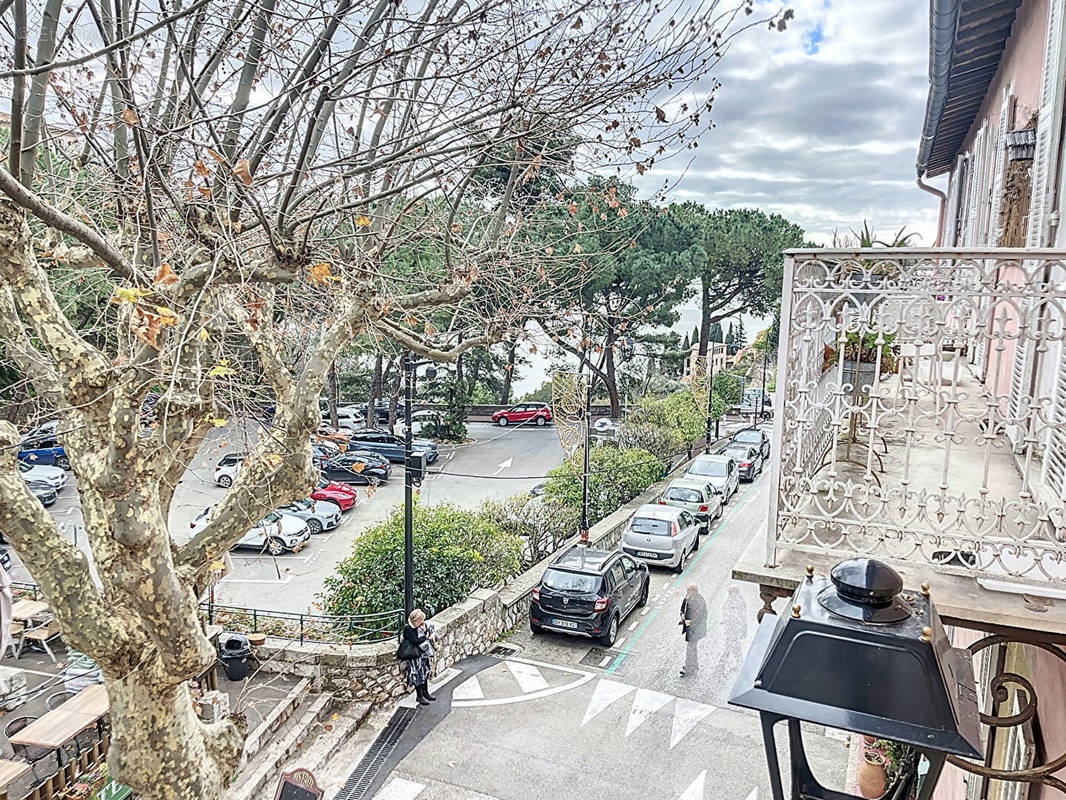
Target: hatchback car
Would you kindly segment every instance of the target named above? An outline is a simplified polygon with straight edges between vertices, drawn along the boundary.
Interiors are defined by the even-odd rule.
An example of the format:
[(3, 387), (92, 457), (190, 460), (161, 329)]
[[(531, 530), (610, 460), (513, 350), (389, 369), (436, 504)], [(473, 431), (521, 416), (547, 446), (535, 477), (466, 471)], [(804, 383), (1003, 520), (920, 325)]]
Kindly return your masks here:
[(31, 464), (46, 465), (51, 465), (64, 470), (70, 470), (70, 462), (64, 448), (56, 438), (47, 438), (24, 439), (21, 444), (18, 454), (18, 460)]
[(768, 458), (770, 453), (770, 441), (769, 437), (765, 431), (755, 428), (747, 428), (735, 434), (732, 438), (733, 443), (743, 444), (758, 447), (763, 458), (764, 459)]
[(310, 496), (313, 500), (333, 503), (343, 511), (347, 511), (355, 507), (359, 502), (357, 491), (353, 488), (345, 484), (331, 481), (320, 475)]
[(755, 445), (751, 445), (733, 442), (720, 453), (737, 461), (741, 480), (752, 481), (763, 471), (764, 459), (759, 448)]
[(224, 488), (228, 488), (232, 485), (248, 454), (244, 452), (227, 453), (220, 459), (216, 466), (214, 473), (214, 479), (216, 484)]
[[(353, 433), (350, 439), (350, 448), (370, 451), (376, 453), (392, 462), (403, 463), (405, 456), (405, 442), (403, 437), (384, 431), (368, 430)], [(413, 452), (425, 452), (427, 465), (434, 463), (438, 457), (437, 445), (430, 441), (416, 438), (413, 443)]]
[(530, 610), (530, 628), (535, 635), (546, 629), (598, 639), (607, 647), (613, 646), (622, 622), (630, 611), (647, 604), (651, 580), (645, 565), (622, 553), (575, 546), (562, 554), (547, 568), (539, 584), (532, 590)]
[[(231, 549), (251, 548), (267, 552), (274, 557), (287, 551), (298, 552), (310, 538), (310, 531), (306, 523), (294, 517), (282, 515), (272, 511), (254, 525), (244, 536), (233, 545)], [(189, 524), (194, 534), (205, 528), (215, 506), (210, 506), (203, 511)]]
[(710, 522), (721, 517), (723, 510), (722, 500), (716, 489), (704, 479), (698, 480), (687, 478), (679, 478), (672, 481), (659, 499), (659, 504), (683, 509), (694, 515), (701, 525), (701, 532), (708, 533)]
[(492, 421), (501, 426), (512, 424), (531, 423), (539, 426), (543, 426), (552, 421), (552, 412), (549, 406), (542, 403), (521, 403), (506, 409), (502, 409), (493, 413)]
[(322, 465), (322, 474), (329, 480), (348, 484), (365, 485), (377, 485), (391, 476), (392, 468), (387, 459), (376, 453), (364, 450), (350, 450), (345, 453), (328, 460)]
[(43, 484), (58, 492), (65, 486), (67, 479), (65, 471), (58, 467), (35, 465), (24, 463), (19, 463), (19, 471), (24, 481)]
[(684, 509), (655, 504), (645, 504), (636, 511), (622, 534), (622, 551), (645, 562), (673, 568), (679, 573), (683, 570), (689, 554), (698, 549), (701, 524), (694, 516)]
[(341, 519), (341, 511), (337, 505), (331, 502), (308, 499), (301, 499), (276, 509), (283, 517), (292, 516), (305, 522), (311, 534), (317, 534), (337, 527)]
[(712, 484), (722, 497), (723, 504), (727, 504), (731, 498), (739, 489), (739, 469), (736, 461), (728, 456), (716, 455), (700, 455), (690, 465), (686, 473), (686, 477), (698, 479), (703, 479)]
[(46, 508), (56, 502), (57, 496), (57, 490), (46, 483), (34, 481), (26, 481), (26, 485), (35, 498)]

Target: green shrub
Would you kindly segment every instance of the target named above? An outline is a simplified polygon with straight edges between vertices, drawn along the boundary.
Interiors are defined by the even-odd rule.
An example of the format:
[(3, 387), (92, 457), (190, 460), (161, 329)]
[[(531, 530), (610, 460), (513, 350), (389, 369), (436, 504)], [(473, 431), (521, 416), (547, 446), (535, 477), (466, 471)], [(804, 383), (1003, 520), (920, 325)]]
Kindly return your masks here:
[(526, 568), (540, 561), (556, 550), (563, 541), (578, 532), (580, 521), (580, 509), (562, 503), (555, 499), (530, 497), (526, 494), (513, 496), (500, 500), (489, 500), (484, 502), (478, 513), (493, 523), (504, 533), (518, 537), (523, 542), (522, 567)]
[[(496, 524), (472, 511), (460, 509), (447, 503), (424, 507), (416, 501), (413, 514), (414, 558), (414, 603), (431, 616), (463, 599), (475, 588), (497, 585), (519, 571), (522, 543), (516, 536), (502, 532)], [(355, 544), (351, 555), (338, 564), (336, 573), (325, 580), (325, 590), (320, 596), (325, 613), (338, 615), (367, 614), (403, 608), (404, 515), (402, 506), (397, 506), (385, 521), (367, 530)]]
[[(707, 411), (697, 401), (690, 390), (676, 392), (663, 398), (645, 397), (630, 415), (630, 421), (676, 430), (685, 444), (702, 438), (706, 431), (706, 423)], [(725, 404), (715, 392), (712, 397), (712, 418), (717, 419), (724, 415), (726, 408)]]
[(669, 465), (675, 455), (684, 450), (686, 444), (680, 432), (676, 429), (644, 422), (626, 422), (619, 426), (615, 440), (620, 448), (627, 449), (642, 449), (649, 452), (663, 463)]
[[(594, 524), (613, 512), (663, 477), (665, 470), (665, 464), (646, 450), (611, 447), (598, 447), (590, 452), (591, 469), (589, 479), (589, 525)], [(560, 466), (550, 471), (545, 490), (545, 499), (566, 505), (580, 513), (582, 504), (582, 455), (579, 451)]]

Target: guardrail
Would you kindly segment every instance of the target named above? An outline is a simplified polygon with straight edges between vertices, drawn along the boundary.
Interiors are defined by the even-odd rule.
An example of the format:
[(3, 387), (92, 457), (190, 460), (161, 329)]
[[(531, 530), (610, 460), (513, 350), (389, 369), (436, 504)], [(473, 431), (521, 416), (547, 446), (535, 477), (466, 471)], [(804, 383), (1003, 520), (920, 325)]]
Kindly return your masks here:
[[(365, 615), (336, 616), (277, 611), (204, 602), (199, 605), (200, 617), (212, 625), (222, 625), (226, 630), (245, 633), (262, 633), (270, 636), (294, 640), (300, 643), (315, 642), (350, 644), (381, 641), (400, 635), (404, 622), (404, 611), (400, 609)], [(17, 597), (29, 596), (33, 600), (39, 600), (44, 595), (36, 583), (12, 581), (11, 586), (13, 595)]]

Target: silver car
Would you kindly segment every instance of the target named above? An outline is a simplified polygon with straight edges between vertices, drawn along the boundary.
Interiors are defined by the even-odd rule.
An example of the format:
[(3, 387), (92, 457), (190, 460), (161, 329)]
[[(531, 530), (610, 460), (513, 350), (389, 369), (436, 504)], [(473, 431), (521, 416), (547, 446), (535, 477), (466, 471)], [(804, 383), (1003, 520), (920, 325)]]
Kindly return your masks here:
[(704, 479), (679, 478), (672, 481), (659, 499), (660, 504), (684, 509), (693, 515), (701, 525), (701, 533), (709, 532), (710, 522), (719, 518), (722, 514), (723, 508), (722, 499), (715, 488)]
[(697, 519), (685, 509), (656, 504), (647, 504), (640, 507), (633, 515), (622, 536), (622, 550), (631, 556), (647, 563), (670, 567), (679, 572), (683, 570), (688, 555), (699, 548), (699, 533), (701, 525)]
[(731, 457), (719, 455), (701, 455), (696, 458), (689, 467), (686, 474), (687, 478), (704, 480), (714, 486), (722, 497), (723, 504), (727, 504), (731, 497), (739, 490), (739, 469), (738, 462)]
[(317, 501), (309, 498), (295, 501), (277, 509), (279, 514), (295, 517), (305, 522), (311, 534), (317, 534), (337, 527), (341, 518), (341, 510), (337, 504), (326, 501)]

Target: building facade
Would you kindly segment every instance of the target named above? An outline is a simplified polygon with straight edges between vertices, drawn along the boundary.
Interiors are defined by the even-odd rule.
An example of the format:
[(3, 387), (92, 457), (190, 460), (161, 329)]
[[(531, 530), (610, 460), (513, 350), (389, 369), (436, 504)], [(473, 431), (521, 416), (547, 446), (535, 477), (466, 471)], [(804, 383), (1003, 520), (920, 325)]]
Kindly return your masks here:
[(808, 563), (824, 574), (839, 559), (866, 554), (893, 563), (911, 590), (927, 582), (957, 644), (973, 652), (986, 756), (978, 763), (953, 758), (936, 791), (941, 800), (1040, 800), (1066, 796), (1066, 234), (1060, 222), (1061, 198), (1066, 194), (1064, 88), (1066, 73), (1066, 0), (930, 0), (930, 92), (917, 157), (918, 180), (948, 176), (937, 248), (790, 251), (785, 262), (768, 538), (748, 550), (733, 575), (760, 584), (766, 614), (801, 581)]

